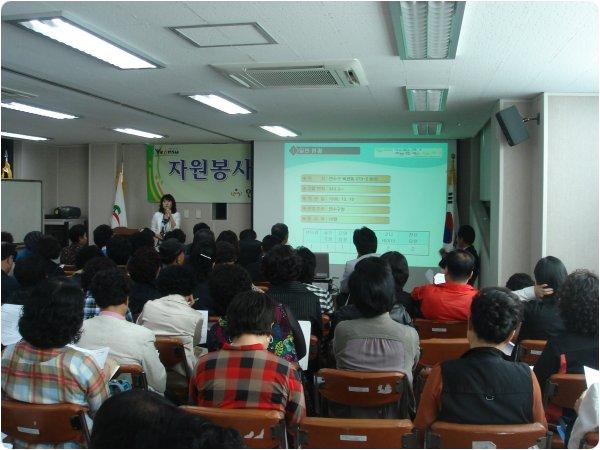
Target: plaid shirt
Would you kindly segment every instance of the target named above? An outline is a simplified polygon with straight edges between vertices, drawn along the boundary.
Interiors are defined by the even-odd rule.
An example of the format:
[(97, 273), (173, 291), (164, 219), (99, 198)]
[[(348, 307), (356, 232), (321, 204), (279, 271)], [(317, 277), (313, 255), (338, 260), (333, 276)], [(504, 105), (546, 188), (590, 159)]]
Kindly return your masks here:
[[(84, 305), (84, 320), (92, 318), (100, 314), (100, 307), (96, 304), (95, 300), (92, 295), (91, 291), (88, 290), (86, 294)], [(128, 308), (125, 318), (128, 321), (134, 323), (133, 318), (130, 310)]]
[[(24, 340), (16, 344), (7, 347), (2, 354), (1, 372), (2, 376), (1, 383), (3, 393), (12, 399), (28, 403), (44, 404), (69, 403), (84, 405), (89, 407), (90, 412), (95, 413), (109, 394), (107, 381), (103, 372), (96, 364), (91, 357), (69, 347), (46, 349), (35, 348)], [(69, 442), (60, 445), (44, 444), (35, 448), (79, 448), (78, 442)], [(25, 442), (16, 441), (19, 447), (26, 446)]]
[(285, 413), (287, 424), (299, 423), (305, 417), (305, 405), (303, 389), (300, 376), (290, 363), (264, 350), (261, 344), (236, 347), (226, 343), (221, 350), (207, 354), (200, 358), (196, 369), (196, 373), (190, 384), (190, 394), (193, 404), (200, 406), (226, 408), (248, 408), (280, 410)]

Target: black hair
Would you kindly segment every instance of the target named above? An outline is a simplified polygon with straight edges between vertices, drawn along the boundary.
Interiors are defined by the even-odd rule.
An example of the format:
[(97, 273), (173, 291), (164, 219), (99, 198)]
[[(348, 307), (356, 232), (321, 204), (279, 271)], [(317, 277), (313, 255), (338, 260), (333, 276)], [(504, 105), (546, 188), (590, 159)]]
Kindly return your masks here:
[(24, 238), (24, 243), (27, 249), (28, 249), (33, 252), (36, 250), (37, 244), (39, 241), (43, 236), (43, 234), (39, 231), (31, 231), (26, 234)]
[(159, 292), (164, 296), (176, 294), (184, 296), (188, 296), (192, 294), (194, 286), (194, 281), (192, 273), (187, 267), (178, 265), (172, 265), (164, 268), (160, 271), (156, 280), (156, 286)]
[(174, 415), (167, 434), (170, 435), (169, 444), (168, 448), (203, 449), (215, 449), (246, 448), (244, 440), (238, 431), (232, 428), (225, 428), (214, 424), (208, 420), (197, 414), (189, 413), (184, 410), (179, 409)]
[(213, 233), (209, 230), (201, 230), (195, 233), (189, 258), (189, 263), (192, 267), (197, 281), (202, 281), (208, 278), (212, 270), (214, 257), (216, 252), (216, 246)]
[(546, 296), (542, 299), (552, 298), (556, 297), (558, 291), (568, 276), (567, 270), (561, 260), (553, 256), (546, 256), (538, 261), (534, 269), (534, 275), (537, 284), (546, 284), (554, 290), (554, 294), (550, 296)]
[(380, 315), (391, 310), (395, 299), (395, 287), (391, 269), (388, 263), (378, 257), (369, 257), (359, 261), (350, 276), (348, 284), (350, 298), (363, 317), (370, 318)]
[(287, 245), (279, 244), (266, 253), (262, 260), (261, 265), (262, 271), (268, 281), (273, 285), (278, 285), (287, 282), (298, 280), (302, 269), (302, 259), (296, 253), (291, 246)]
[(129, 238), (132, 245), (132, 253), (135, 253), (139, 249), (145, 247), (149, 247), (154, 248), (154, 233), (150, 228), (145, 228), (131, 235)]
[(279, 240), (280, 244), (286, 241), (289, 235), (289, 230), (286, 224), (282, 223), (277, 223), (272, 226), (271, 231), (271, 235), (275, 237)]
[(113, 268), (99, 271), (94, 276), (90, 288), (93, 297), (97, 305), (102, 309), (112, 306), (117, 306), (126, 302), (130, 293), (130, 283), (126, 276), (117, 268)]
[(25, 341), (33, 346), (42, 349), (59, 348), (79, 340), (83, 319), (84, 294), (70, 279), (63, 277), (56, 277), (39, 284), (33, 291), (23, 307), (23, 312), (18, 324), (20, 333)]
[(12, 243), (14, 243), (14, 239), (11, 233), (2, 231), (0, 234), (1, 234), (1, 242)]
[(86, 245), (81, 248), (76, 252), (75, 261), (75, 265), (78, 270), (83, 268), (88, 261), (96, 257), (103, 257), (105, 256), (101, 250), (95, 245)]
[(409, 269), (406, 257), (402, 254), (396, 251), (385, 252), (382, 256), (381, 254), (381, 259), (387, 262), (390, 266), (396, 287), (400, 290), (402, 290), (408, 280), (409, 276)]
[(559, 310), (567, 331), (574, 333), (589, 336), (598, 336), (599, 293), (598, 288), (598, 276), (590, 271), (583, 269), (578, 269), (568, 275), (558, 292), (559, 302)]
[(129, 239), (124, 236), (116, 235), (111, 237), (106, 246), (106, 250), (107, 256), (111, 259), (118, 265), (126, 265), (132, 253), (133, 249), (132, 245)]
[(216, 243), (223, 242), (227, 242), (234, 246), (237, 255), (239, 255), (239, 243), (238, 236), (231, 230), (223, 230), (219, 235), (216, 240)]
[(257, 236), (256, 232), (252, 229), (246, 229), (241, 231), (239, 235), (239, 239), (240, 241), (245, 240), (256, 240)]
[(244, 266), (256, 262), (260, 259), (261, 253), (261, 246), (260, 242), (253, 239), (248, 239), (240, 241), (240, 252), (238, 260), (238, 263)]
[(313, 282), (316, 266), (316, 257), (312, 251), (305, 247), (301, 246), (296, 249), (297, 255), (301, 258), (302, 262), (302, 269), (299, 276), (298, 281), (309, 284)]
[(205, 229), (210, 230), (210, 226), (203, 222), (198, 222), (200, 223), (196, 223), (193, 228), (193, 235), (194, 235), (199, 231), (203, 229)]
[(152, 247), (142, 247), (136, 251), (127, 263), (127, 270), (130, 276), (131, 280), (140, 283), (153, 284), (157, 276), (157, 273), (161, 266), (161, 261), (159, 253)]
[(459, 237), (467, 244), (471, 245), (474, 243), (475, 239), (475, 232), (473, 228), (469, 225), (461, 225), (457, 233), (457, 237)]
[(523, 273), (515, 273), (507, 280), (506, 284), (506, 288), (510, 289), (511, 291), (515, 291), (520, 290), (524, 288), (532, 286), (535, 284), (534, 281), (529, 274)]
[(215, 245), (216, 247), (214, 259), (214, 264), (235, 263), (239, 256), (236, 250), (235, 246), (228, 242), (224, 241), (217, 241)]
[(482, 340), (496, 344), (503, 342), (507, 339), (514, 330), (516, 330), (523, 317), (523, 305), (517, 296), (508, 289), (500, 287), (488, 287), (481, 290), (472, 300), (471, 307), (470, 325), (478, 337)]
[(49, 235), (45, 235), (38, 241), (35, 252), (44, 258), (48, 260), (52, 260), (58, 258), (60, 254), (61, 250), (61, 246), (58, 240), (53, 236)]
[(106, 246), (113, 233), (112, 229), (109, 225), (103, 224), (95, 228), (93, 232), (93, 238), (94, 244), (98, 246), (101, 249)]
[(185, 253), (185, 246), (176, 239), (172, 238), (168, 240), (163, 240), (158, 247), (158, 251), (163, 265), (170, 265), (174, 263), (180, 255)]
[(88, 291), (91, 288), (92, 280), (96, 273), (100, 271), (109, 269), (116, 268), (116, 264), (110, 259), (104, 256), (91, 258), (84, 266), (81, 276), (81, 286), (84, 292)]
[(179, 241), (180, 243), (185, 244), (186, 238), (186, 234), (181, 229), (177, 228), (175, 229), (170, 231), (166, 233), (165, 234), (163, 238), (163, 239), (167, 240), (165, 239), (173, 238)]
[(3, 261), (7, 259), (11, 256), (13, 256), (13, 261), (17, 254), (16, 246), (15, 244), (7, 242), (2, 242), (1, 245), (1, 260)]
[(78, 243), (80, 239), (84, 237), (87, 233), (87, 230), (85, 226), (81, 224), (77, 224), (72, 226), (69, 230), (69, 240), (73, 243)]
[(359, 229), (355, 229), (353, 235), (353, 242), (357, 250), (359, 256), (360, 256), (377, 252), (377, 237), (375, 233), (369, 228), (363, 226), (363, 227)]
[(163, 202), (164, 201), (166, 200), (171, 201), (171, 213), (176, 213), (177, 211), (177, 207), (176, 202), (174, 198), (171, 194), (165, 194), (161, 197), (159, 205), (159, 212), (164, 213)]
[(280, 244), (280, 240), (276, 237), (272, 235), (268, 235), (264, 236), (261, 242), (261, 248), (263, 253), (266, 253), (270, 251), (275, 246)]
[(275, 313), (272, 301), (266, 294), (252, 291), (238, 293), (231, 301), (227, 309), (228, 329), (229, 334), (232, 339), (244, 334), (265, 335), (271, 335), (271, 327), (275, 319)]
[(45, 267), (46, 267), (46, 260), (37, 254), (34, 254), (17, 261), (15, 263), (13, 274), (20, 286), (26, 288), (35, 286), (47, 278)]
[(445, 256), (444, 260), (446, 264), (446, 269), (449, 276), (455, 281), (467, 281), (474, 268), (474, 257), (469, 252), (458, 249), (450, 252)]
[(249, 291), (252, 289), (252, 281), (249, 274), (242, 266), (223, 264), (215, 267), (210, 276), (208, 284), (209, 288), (209, 292), (215, 303), (215, 310), (218, 315), (224, 315), (233, 297), (240, 292)]

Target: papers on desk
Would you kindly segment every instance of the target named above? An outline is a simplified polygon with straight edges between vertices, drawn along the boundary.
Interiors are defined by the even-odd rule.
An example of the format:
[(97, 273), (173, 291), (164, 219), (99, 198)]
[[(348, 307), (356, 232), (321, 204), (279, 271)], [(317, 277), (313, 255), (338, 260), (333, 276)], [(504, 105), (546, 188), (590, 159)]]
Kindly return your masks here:
[(99, 368), (104, 368), (108, 355), (110, 350), (109, 347), (105, 347), (94, 350), (85, 349), (77, 346), (73, 344), (68, 344), (67, 346), (73, 349), (86, 354), (94, 359), (97, 364)]
[(200, 313), (202, 313), (202, 326), (201, 333), (200, 344), (206, 344), (207, 340), (208, 324), (209, 316), (208, 314), (208, 310), (199, 310)]
[(445, 283), (445, 275), (442, 273), (434, 273), (433, 269), (428, 269), (425, 274), (425, 276), (428, 282), (434, 284), (440, 284)]
[(7, 304), (3, 304), (1, 308), (1, 343), (6, 346), (14, 344), (20, 341), (22, 337), (19, 332), (18, 326), (18, 322), (22, 314), (23, 306), (21, 305)]
[(586, 382), (587, 388), (591, 387), (592, 384), (600, 382), (600, 371), (584, 366), (584, 371)]
[(300, 360), (298, 362), (300, 366), (303, 370), (307, 370), (309, 357), (310, 347), (311, 321), (298, 321), (304, 336), (305, 343), (306, 349), (306, 353), (304, 357)]

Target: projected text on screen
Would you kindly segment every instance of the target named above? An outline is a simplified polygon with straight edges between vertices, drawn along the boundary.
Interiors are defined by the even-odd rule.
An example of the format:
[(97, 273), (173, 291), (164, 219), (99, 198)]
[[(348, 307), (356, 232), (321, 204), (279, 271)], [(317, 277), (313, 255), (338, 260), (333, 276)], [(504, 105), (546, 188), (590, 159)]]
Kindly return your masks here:
[(352, 239), (354, 229), (366, 226), (374, 230), (378, 238), (378, 254), (396, 250), (404, 254), (411, 266), (436, 266), (439, 261), (438, 249), (442, 246), (446, 201), (447, 143), (294, 143), (284, 145), (284, 185), (285, 193), (284, 220), (290, 231), (289, 242), (294, 246), (305, 245), (314, 252), (329, 252), (331, 264), (343, 264), (357, 255)]

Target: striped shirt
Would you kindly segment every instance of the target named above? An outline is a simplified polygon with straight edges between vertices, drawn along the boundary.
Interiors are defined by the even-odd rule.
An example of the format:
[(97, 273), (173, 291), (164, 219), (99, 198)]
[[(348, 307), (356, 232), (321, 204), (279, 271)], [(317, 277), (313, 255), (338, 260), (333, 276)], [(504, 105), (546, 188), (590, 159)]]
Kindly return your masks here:
[(303, 283), (304, 286), (318, 297), (321, 309), (321, 314), (329, 314), (333, 313), (334, 309), (333, 301), (330, 293), (327, 291), (311, 284)]
[(259, 344), (235, 347), (225, 343), (222, 350), (209, 353), (200, 358), (196, 369), (196, 373), (190, 384), (190, 394), (193, 404), (200, 406), (226, 408), (249, 408), (279, 410), (285, 413), (287, 424), (299, 423), (305, 415), (305, 400), (300, 375), (291, 364), (267, 351)]
[[(91, 357), (69, 347), (46, 349), (35, 348), (24, 340), (16, 344), (7, 347), (2, 354), (1, 372), (2, 376), (1, 384), (3, 393), (12, 399), (22, 402), (40, 404), (71, 403), (87, 406), (91, 413), (95, 413), (109, 394), (107, 382), (104, 374)], [(39, 445), (34, 448), (79, 448), (78, 442), (68, 442), (56, 445), (48, 444)], [(26, 447), (26, 443), (19, 441), (15, 441), (16, 447)]]
[(269, 297), (277, 302), (287, 306), (296, 320), (307, 320), (311, 321), (311, 334), (316, 336), (320, 339), (322, 335), (322, 328), (321, 309), (319, 297), (304, 284), (296, 281), (271, 286), (268, 292)]

